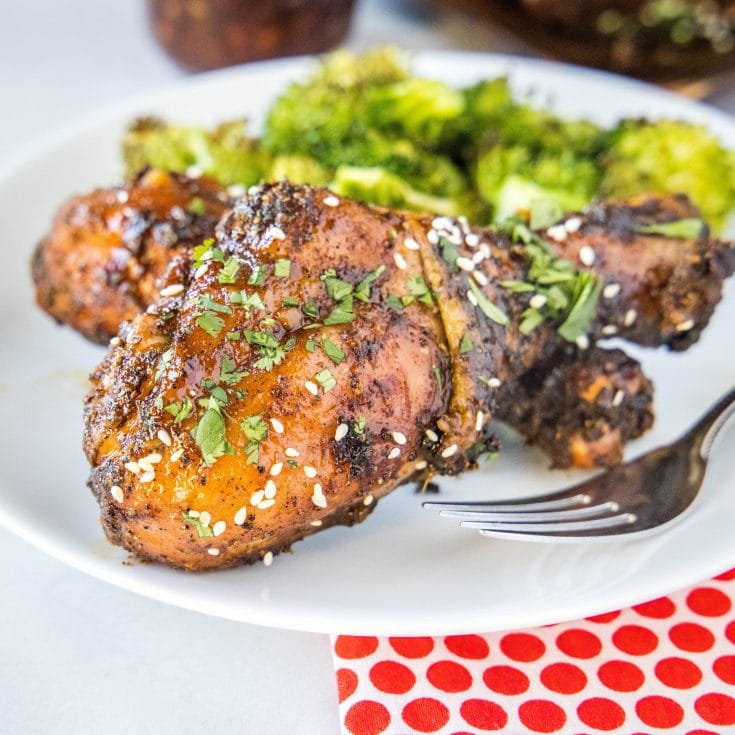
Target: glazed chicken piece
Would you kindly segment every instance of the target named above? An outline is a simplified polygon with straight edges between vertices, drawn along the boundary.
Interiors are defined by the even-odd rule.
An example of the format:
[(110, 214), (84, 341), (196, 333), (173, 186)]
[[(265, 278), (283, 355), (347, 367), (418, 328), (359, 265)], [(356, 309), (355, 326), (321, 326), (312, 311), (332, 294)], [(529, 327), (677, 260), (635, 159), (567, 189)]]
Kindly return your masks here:
[(56, 216), (51, 231), (38, 245), (32, 258), (32, 272), (38, 305), (58, 322), (68, 324), (92, 341), (105, 343), (116, 334), (122, 321), (130, 320), (159, 297), (157, 282), (175, 256), (194, 247), (213, 234), (215, 225), (229, 205), (229, 199), (221, 187), (211, 180), (190, 178), (157, 170), (149, 170), (141, 173), (136, 180), (124, 186), (98, 190), (72, 199), (63, 206)]
[[(160, 301), (125, 327), (92, 377), (93, 390), (86, 402), (85, 451), (92, 467), (90, 485), (100, 504), (103, 525), (110, 540), (143, 557), (194, 571), (270, 559), (299, 539), (334, 524), (362, 521), (379, 499), (410, 477), (458, 473), (476, 465), (477, 456), (496, 445), (487, 422), (497, 411), (522, 426), (528, 416), (513, 417), (507, 406), (520, 391), (518, 381), (546, 364), (551, 371), (548, 396), (554, 396), (553, 366), (575, 332), (580, 345), (613, 316), (630, 308), (622, 299), (643, 299), (644, 280), (627, 279), (601, 323), (595, 304), (608, 275), (576, 272), (535, 241), (535, 248), (448, 218), (395, 213), (338, 198), (327, 190), (284, 183), (265, 187), (238, 203), (218, 228), (216, 247), (177, 258), (168, 273)], [(602, 362), (600, 395), (612, 393), (609, 416), (627, 396), (651, 396), (646, 379), (626, 380), (626, 365), (614, 357)], [(570, 295), (566, 307), (542, 302), (544, 274)], [(695, 245), (680, 240), (680, 252), (715, 252), (728, 246), (703, 241)], [(680, 285), (661, 280), (657, 303), (668, 303), (666, 294)], [(699, 309), (682, 315), (697, 327), (710, 314)], [(587, 385), (580, 366), (576, 386)], [(691, 276), (702, 277), (698, 263)]]

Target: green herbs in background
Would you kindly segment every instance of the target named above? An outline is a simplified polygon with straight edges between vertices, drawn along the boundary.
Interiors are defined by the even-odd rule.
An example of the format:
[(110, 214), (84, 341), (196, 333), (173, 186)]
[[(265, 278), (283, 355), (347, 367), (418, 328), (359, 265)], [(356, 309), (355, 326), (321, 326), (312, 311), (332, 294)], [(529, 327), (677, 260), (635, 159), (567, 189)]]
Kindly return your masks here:
[(511, 294), (532, 294), (528, 307), (523, 313), (519, 331), (528, 335), (547, 319), (555, 324), (559, 333), (565, 340), (573, 342), (585, 334), (594, 315), (603, 283), (594, 273), (576, 270), (572, 263), (554, 255), (549, 245), (528, 228), (524, 222), (516, 219), (507, 221), (500, 227), (509, 234), (515, 242), (524, 246), (530, 261), (527, 281), (504, 281), (500, 284)]
[(463, 89), (455, 89), (439, 81), (412, 76), (407, 60), (394, 48), (379, 48), (357, 56), (343, 50), (326, 56), (306, 80), (288, 85), (271, 105), (260, 140), (249, 135), (242, 120), (209, 130), (168, 124), (154, 119), (140, 120), (130, 128), (122, 145), (129, 176), (148, 165), (183, 172), (193, 168), (227, 185), (289, 178), (292, 182), (325, 185), (342, 195), (385, 206), (450, 215), (464, 214), (472, 223), (500, 222), (527, 210), (532, 199), (551, 201), (562, 210), (581, 210), (595, 198), (674, 193), (686, 193), (702, 211), (705, 220), (718, 231), (735, 205), (735, 156), (703, 127), (680, 121), (624, 120), (609, 130), (588, 121), (562, 119), (549, 110), (513, 98), (507, 78), (488, 79)]

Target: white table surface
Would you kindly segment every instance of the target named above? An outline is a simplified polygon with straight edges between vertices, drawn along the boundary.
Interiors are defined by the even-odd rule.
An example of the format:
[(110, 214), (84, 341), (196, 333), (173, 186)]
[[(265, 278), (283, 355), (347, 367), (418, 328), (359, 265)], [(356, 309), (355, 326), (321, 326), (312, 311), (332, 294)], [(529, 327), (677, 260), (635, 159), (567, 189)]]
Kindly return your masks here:
[[(21, 734), (174, 733), (338, 733), (336, 689), (327, 637), (238, 624), (163, 605), (107, 585), (67, 567), (0, 529), (0, 732)], [(2, 0), (0, 19), (0, 162), (37, 138), (90, 111), (185, 76), (155, 45), (147, 30), (142, 0)], [(357, 48), (390, 41), (408, 48), (457, 48), (523, 52), (523, 46), (499, 33), (480, 28), (458, 15), (407, 11), (404, 4), (387, 0), (362, 0), (348, 42)], [(735, 112), (735, 95), (719, 99), (720, 106)]]

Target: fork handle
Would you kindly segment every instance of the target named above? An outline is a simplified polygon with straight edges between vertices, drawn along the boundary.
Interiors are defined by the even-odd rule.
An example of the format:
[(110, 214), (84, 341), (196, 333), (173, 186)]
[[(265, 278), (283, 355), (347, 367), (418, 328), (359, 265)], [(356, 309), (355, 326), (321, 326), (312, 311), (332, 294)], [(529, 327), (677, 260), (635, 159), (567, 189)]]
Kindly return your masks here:
[(733, 416), (735, 416), (735, 389), (733, 389), (719, 400), (710, 410), (698, 423), (693, 432), (698, 433), (704, 432), (700, 448), (700, 455), (705, 461), (709, 459), (714, 442)]

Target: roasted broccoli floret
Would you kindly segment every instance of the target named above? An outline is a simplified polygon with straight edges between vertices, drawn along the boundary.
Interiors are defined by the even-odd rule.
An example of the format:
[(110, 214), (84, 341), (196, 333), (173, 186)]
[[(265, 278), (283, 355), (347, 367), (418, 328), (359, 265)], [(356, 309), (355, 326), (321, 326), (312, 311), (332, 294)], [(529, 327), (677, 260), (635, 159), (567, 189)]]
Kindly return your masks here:
[(686, 193), (701, 210), (705, 218), (715, 230), (721, 228), (735, 201), (735, 159), (732, 152), (724, 148), (715, 136), (702, 126), (681, 121), (665, 120), (651, 122), (643, 120), (624, 120), (610, 132), (607, 149), (602, 159), (603, 176), (600, 194), (607, 197), (624, 197), (642, 193)]
[(169, 125), (158, 119), (146, 118), (137, 121), (128, 129), (123, 141), (123, 154), (128, 174), (133, 174), (147, 166), (182, 172), (193, 167), (225, 185), (234, 184), (251, 185), (262, 180), (269, 166), (269, 156), (263, 149), (259, 141), (248, 136), (245, 121), (234, 121), (222, 124), (212, 130), (176, 125)]
[(306, 183), (318, 186), (327, 186), (332, 177), (333, 171), (322, 166), (314, 159), (306, 156), (298, 155), (279, 155), (274, 158), (266, 179), (270, 181), (279, 181), (287, 179), (294, 183)]

